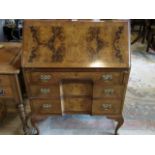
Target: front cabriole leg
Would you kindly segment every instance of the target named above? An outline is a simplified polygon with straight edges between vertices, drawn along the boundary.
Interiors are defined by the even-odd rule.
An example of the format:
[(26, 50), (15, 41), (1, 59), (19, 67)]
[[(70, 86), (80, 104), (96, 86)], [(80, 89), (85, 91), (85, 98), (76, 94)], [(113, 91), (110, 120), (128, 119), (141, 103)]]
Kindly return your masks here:
[(115, 120), (117, 123), (115, 130), (115, 135), (118, 135), (118, 131), (119, 129), (123, 124), (124, 123), (124, 119), (122, 115), (118, 116), (107, 116), (107, 118)]

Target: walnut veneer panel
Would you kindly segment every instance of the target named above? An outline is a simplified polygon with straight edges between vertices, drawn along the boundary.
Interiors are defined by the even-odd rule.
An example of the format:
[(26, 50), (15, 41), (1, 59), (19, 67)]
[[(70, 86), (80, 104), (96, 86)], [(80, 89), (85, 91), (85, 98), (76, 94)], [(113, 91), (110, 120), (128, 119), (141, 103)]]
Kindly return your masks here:
[(21, 48), (21, 43), (15, 43), (11, 42), (7, 43), (8, 42), (0, 42), (0, 44), (2, 47), (0, 49), (0, 73), (5, 74), (19, 73), (20, 64)]
[(80, 21), (72, 22), (74, 21), (51, 20), (25, 20), (24, 25), (24, 30), (23, 67), (34, 67), (41, 68), (39, 67), (66, 68), (120, 68), (129, 67), (129, 59), (128, 36), (128, 21), (101, 21), (97, 22), (89, 21)]
[(65, 113), (81, 113), (86, 114), (84, 113), (88, 114), (91, 114), (92, 106), (92, 100), (90, 98), (84, 97), (73, 98), (65, 97), (65, 99), (64, 97), (62, 101), (63, 111)]
[(10, 97), (8, 98), (13, 97), (13, 92), (12, 88), (3, 86), (3, 87), (0, 88), (0, 99), (3, 98), (7, 98)]
[(105, 100), (99, 99), (97, 100), (93, 100), (92, 109), (92, 114), (104, 115), (108, 114), (113, 115), (120, 114), (121, 110), (121, 100), (109, 100), (103, 99)]
[(96, 98), (106, 98), (115, 99), (122, 98), (122, 95), (124, 91), (124, 87), (122, 86), (116, 85), (110, 86), (106, 86), (102, 85), (102, 83), (98, 84), (95, 84), (94, 86), (93, 97)]
[(31, 97), (33, 97), (38, 98), (36, 97), (43, 98), (58, 98), (60, 95), (60, 89), (59, 85), (55, 85), (43, 86), (35, 85), (31, 85), (30, 87), (30, 91), (29, 93)]
[(54, 100), (44, 99), (46, 100), (32, 99), (34, 100), (30, 100), (30, 104), (33, 112), (35, 113), (42, 114), (59, 114), (63, 113), (61, 111), (62, 107), (61, 109), (61, 104), (60, 100), (56, 100), (52, 99)]
[(61, 95), (66, 97), (67, 96), (92, 96), (93, 90), (93, 85), (91, 81), (65, 81), (64, 83), (63, 81), (61, 86), (62, 90)]
[(8, 75), (0, 75), (0, 85), (3, 86), (1, 85), (5, 86), (9, 86), (10, 84), (10, 76)]

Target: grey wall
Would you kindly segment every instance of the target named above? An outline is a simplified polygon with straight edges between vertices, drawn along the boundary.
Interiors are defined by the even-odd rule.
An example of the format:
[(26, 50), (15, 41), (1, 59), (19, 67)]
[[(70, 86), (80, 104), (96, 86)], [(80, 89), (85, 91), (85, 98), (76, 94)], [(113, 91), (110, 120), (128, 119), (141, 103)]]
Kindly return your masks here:
[(4, 41), (5, 39), (3, 33), (3, 27), (5, 20), (4, 19), (0, 19), (0, 41)]

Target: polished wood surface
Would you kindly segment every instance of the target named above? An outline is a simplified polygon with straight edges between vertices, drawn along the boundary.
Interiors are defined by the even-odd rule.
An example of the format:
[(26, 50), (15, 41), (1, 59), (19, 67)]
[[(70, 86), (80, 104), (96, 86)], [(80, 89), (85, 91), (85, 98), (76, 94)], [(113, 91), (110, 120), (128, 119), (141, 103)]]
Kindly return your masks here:
[(75, 79), (84, 80), (90, 80), (93, 82), (99, 83), (102, 82), (102, 84), (122, 84), (123, 78), (123, 73), (121, 72), (117, 72), (113, 70), (113, 72), (109, 71), (108, 72), (102, 71), (88, 72), (87, 70), (86, 72), (84, 71), (77, 72), (73, 71), (73, 70), (69, 72), (65, 71), (61, 72), (56, 72), (52, 70), (52, 73), (51, 71), (45, 72), (45, 68), (44, 71), (40, 70), (40, 72), (33, 70), (34, 71), (29, 70), (25, 72), (25, 75), (27, 79), (28, 83), (32, 84), (36, 83), (37, 84), (41, 84), (46, 85), (59, 82), (63, 79), (65, 79), (64, 80), (69, 78), (70, 79), (77, 80)]
[(24, 31), (23, 54), (22, 59), (23, 71), (29, 99), (31, 106), (32, 112), (30, 116), (32, 124), (36, 129), (36, 133), (40, 133), (36, 125), (38, 115), (45, 116), (45, 115), (64, 114), (79, 114), (100, 115), (104, 115), (117, 121), (118, 123), (115, 130), (116, 135), (123, 122), (122, 113), (130, 69), (130, 58), (129, 35), (129, 23), (125, 20), (100, 21), (96, 22), (91, 20), (74, 21), (66, 20), (65, 21), (59, 20), (26, 20), (24, 23)]
[(106, 68), (122, 68), (129, 67), (130, 64), (129, 59), (129, 49), (128, 44), (129, 40), (128, 35), (128, 21), (103, 21), (95, 22), (90, 20), (88, 21), (75, 21), (47, 20), (25, 20), (24, 25), (24, 31), (23, 54), (23, 67), (33, 67), (40, 68), (38, 67), (50, 68), (48, 67), (55, 68)]
[(104, 99), (99, 99), (97, 100), (93, 100), (92, 109), (92, 114), (95, 115), (95, 114), (98, 115), (104, 115), (109, 114), (113, 115), (118, 114), (121, 112), (121, 108), (120, 108), (122, 103), (121, 100), (117, 99), (118, 100), (106, 99), (102, 100)]
[(19, 73), (19, 68), (21, 63), (20, 62), (20, 58), (19, 58), (21, 55), (21, 43), (17, 43), (9, 42), (10, 43), (4, 42), (0, 42), (0, 69), (0, 73), (5, 74)]
[(3, 121), (7, 114), (7, 110), (5, 105), (3, 101), (0, 100), (0, 125), (2, 121)]
[(63, 113), (71, 113), (75, 114), (73, 113), (77, 114), (75, 113), (84, 114), (91, 114), (92, 107), (90, 106), (92, 106), (92, 102), (91, 98), (83, 97), (73, 98), (65, 97), (64, 99), (63, 97), (62, 103), (63, 109)]
[(31, 85), (30, 88), (30, 95), (31, 97), (35, 97), (38, 98), (36, 97), (45, 98), (55, 98), (60, 96), (59, 85), (45, 86)]
[(41, 114), (61, 114), (62, 112), (61, 108), (61, 104), (60, 100), (56, 100), (54, 99), (52, 100), (48, 99), (44, 99), (46, 100), (42, 99), (41, 100), (39, 99), (32, 99), (34, 100), (30, 100), (30, 104), (32, 109), (34, 113)]
[(93, 84), (91, 81), (77, 81), (73, 80), (75, 81), (65, 81), (65, 82), (63, 81), (61, 85), (61, 96), (66, 96), (64, 97), (69, 96), (92, 96)]
[(0, 75), (0, 85), (3, 86), (10, 86), (10, 79), (11, 75)]
[(105, 86), (100, 83), (101, 84), (95, 85), (94, 84), (94, 89), (93, 94), (94, 98), (104, 98), (117, 99), (122, 98), (123, 90), (124, 92), (124, 87), (122, 86), (117, 85), (113, 86), (112, 85), (110, 86)]

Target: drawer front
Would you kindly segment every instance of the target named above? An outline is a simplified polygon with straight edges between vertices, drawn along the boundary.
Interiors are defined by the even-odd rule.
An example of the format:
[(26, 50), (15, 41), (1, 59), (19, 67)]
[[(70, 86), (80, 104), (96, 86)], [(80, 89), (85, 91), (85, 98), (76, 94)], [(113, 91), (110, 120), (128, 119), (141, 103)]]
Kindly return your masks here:
[(8, 99), (4, 101), (5, 104), (8, 112), (17, 112), (18, 109), (17, 104), (14, 100), (10, 99)]
[(79, 113), (77, 112), (82, 113), (86, 113), (84, 112), (88, 113), (91, 113), (91, 110), (92, 106), (91, 108), (92, 103), (91, 99), (87, 98), (66, 98), (64, 99), (63, 100), (62, 105), (65, 113), (70, 112), (72, 112)]
[(58, 97), (56, 98), (60, 97), (60, 92), (59, 85), (42, 86), (32, 85), (30, 87), (30, 96), (33, 97), (48, 98), (53, 98)]
[(9, 86), (10, 84), (10, 76), (8, 75), (0, 75), (0, 86)]
[(119, 114), (121, 111), (121, 100), (113, 100), (115, 101), (111, 100), (107, 100), (99, 99), (97, 100), (93, 100), (92, 109), (92, 114), (100, 114), (98, 115), (107, 114)]
[(31, 108), (34, 113), (43, 114), (59, 114), (63, 113), (61, 111), (61, 104), (60, 100), (51, 100), (53, 99), (49, 100), (40, 100), (34, 99), (36, 100), (30, 100), (30, 102)]
[(84, 82), (76, 82), (78, 83), (74, 82), (66, 82), (62, 83), (62, 96), (92, 96), (92, 92), (93, 86), (91, 82), (86, 81)]
[(122, 98), (124, 87), (125, 86), (105, 86), (101, 84), (100, 85), (98, 84), (96, 85), (94, 85), (93, 94), (93, 98), (108, 98), (112, 99), (113, 97), (113, 99), (118, 98)]
[(5, 102), (0, 101), (0, 123), (4, 118), (5, 120), (6, 114), (7, 116), (7, 112), (6, 105), (3, 103)]
[(34, 83), (45, 84), (58, 82), (62, 80), (69, 79), (77, 79), (88, 80), (92, 80), (92, 82), (97, 82), (99, 81), (105, 84), (122, 84), (123, 74), (120, 72), (27, 72), (26, 75), (29, 83)]
[(11, 88), (9, 87), (0, 87), (0, 98), (2, 98), (13, 97), (13, 92)]
[(56, 83), (58, 80), (55, 75), (56, 74), (54, 74), (50, 72), (32, 72), (28, 74), (28, 72), (26, 76), (27, 76), (29, 83), (36, 83), (43, 84)]

